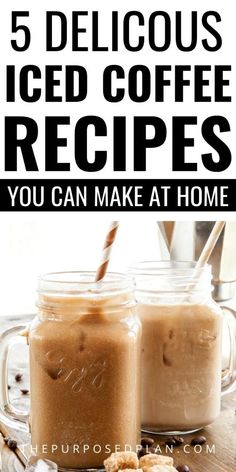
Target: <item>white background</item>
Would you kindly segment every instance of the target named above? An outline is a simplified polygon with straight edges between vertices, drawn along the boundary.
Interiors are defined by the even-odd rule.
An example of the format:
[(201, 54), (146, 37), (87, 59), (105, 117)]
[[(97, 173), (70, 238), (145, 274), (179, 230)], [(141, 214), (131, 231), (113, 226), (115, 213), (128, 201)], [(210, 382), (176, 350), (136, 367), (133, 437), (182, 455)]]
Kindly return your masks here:
[[(197, 178), (235, 178), (236, 163), (234, 159), (229, 169), (219, 175), (205, 170), (201, 164), (200, 153), (209, 151), (209, 146), (201, 139), (200, 129), (202, 121), (210, 115), (221, 114), (230, 121), (232, 132), (226, 140), (234, 156), (235, 144), (234, 135), (233, 104), (194, 104), (192, 89), (186, 90), (185, 103), (174, 104), (172, 87), (164, 104), (155, 104), (153, 99), (143, 104), (134, 104), (128, 99), (118, 104), (107, 104), (102, 96), (102, 70), (111, 63), (121, 64), (127, 69), (134, 64), (144, 64), (152, 67), (156, 64), (233, 64), (234, 59), (235, 18), (231, 11), (232, 2), (223, 3), (219, 0), (191, 2), (183, 0), (148, 1), (132, 0), (128, 2), (100, 0), (74, 1), (55, 0), (38, 2), (9, 0), (1, 6), (0, 29), (1, 58), (0, 75), (0, 178), (50, 177), (61, 178), (81, 178), (92, 177), (79, 170), (73, 161), (73, 125), (83, 115), (96, 114), (103, 117), (108, 125), (109, 138), (101, 139), (101, 148), (105, 146), (112, 157), (112, 141), (111, 116), (116, 115), (127, 115), (129, 141), (127, 147), (128, 172), (113, 174), (111, 157), (104, 170), (97, 173), (96, 178)], [(38, 274), (46, 271), (95, 268), (99, 262), (100, 252), (108, 223), (112, 219), (119, 219), (122, 223), (115, 246), (110, 268), (114, 270), (122, 270), (128, 264), (136, 260), (160, 257), (157, 239), (156, 219), (209, 220), (222, 219), (222, 214), (161, 213), (119, 214), (85, 213), (22, 213), (0, 214), (0, 286), (1, 294), (0, 315), (34, 312), (35, 290)], [(127, 52), (121, 44), (120, 53), (71, 53), (70, 10), (99, 10), (101, 23), (100, 34), (102, 44), (109, 46), (111, 10), (118, 10), (122, 19), (124, 12), (132, 9), (142, 11), (146, 19), (155, 9), (168, 11), (172, 19), (172, 46), (166, 53), (154, 53), (147, 45), (143, 51), (138, 53)], [(46, 64), (80, 64), (87, 67), (89, 75), (89, 97), (81, 104), (45, 104), (43, 99), (34, 104), (26, 104), (19, 100), (15, 104), (5, 103), (5, 64), (16, 64), (17, 68), (27, 64), (36, 64), (42, 68)], [(17, 174), (4, 172), (4, 115), (29, 115), (38, 121), (39, 138), (34, 147), (41, 173), (26, 173), (22, 163)], [(168, 124), (167, 142), (157, 151), (153, 150), (148, 154), (147, 172), (134, 174), (132, 170), (132, 115), (158, 115)], [(171, 174), (171, 119), (172, 115), (198, 115), (199, 126), (189, 131), (195, 139), (195, 149), (189, 151), (188, 161), (198, 162), (198, 173)], [(71, 173), (44, 173), (44, 115), (70, 115), (72, 126), (66, 126), (63, 132), (68, 138), (68, 149), (60, 151), (61, 160), (71, 163)], [(54, 53), (45, 53), (45, 10), (60, 10), (68, 16), (69, 41), (65, 51)], [(181, 53), (176, 49), (174, 41), (175, 36), (174, 13), (176, 9), (184, 11), (186, 42), (188, 37), (190, 12), (195, 9), (199, 11), (198, 46), (193, 53)], [(32, 43), (28, 52), (17, 53), (10, 49), (11, 11), (13, 10), (30, 10), (30, 19), (26, 21), (32, 31)], [(223, 37), (223, 45), (220, 51), (213, 53), (205, 52), (200, 41), (207, 36), (201, 25), (201, 15), (208, 10), (217, 10), (223, 19), (216, 27)], [(90, 14), (87, 19), (81, 19), (81, 25), (89, 28), (84, 37), (84, 43), (90, 46), (91, 42)], [(232, 83), (229, 92), (234, 95), (235, 82), (231, 73)], [(234, 219), (234, 214), (226, 213), (223, 218)], [(64, 83), (62, 74), (61, 88), (63, 92)], [(213, 83), (208, 91), (213, 90)], [(147, 32), (145, 26), (142, 31)]]

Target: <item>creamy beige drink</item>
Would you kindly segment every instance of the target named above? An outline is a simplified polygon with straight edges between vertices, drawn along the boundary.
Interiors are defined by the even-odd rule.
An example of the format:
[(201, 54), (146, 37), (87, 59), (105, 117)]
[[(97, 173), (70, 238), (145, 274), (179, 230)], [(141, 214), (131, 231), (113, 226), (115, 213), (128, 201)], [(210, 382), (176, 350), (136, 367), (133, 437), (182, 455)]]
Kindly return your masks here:
[(138, 310), (143, 326), (142, 349), (142, 425), (144, 429), (156, 431), (182, 431), (200, 428), (214, 421), (218, 415), (220, 410), (221, 374), (221, 316), (218, 311), (203, 305), (164, 305), (140, 304)]
[(143, 429), (150, 432), (184, 432), (198, 429), (214, 421), (220, 411), (221, 383), (221, 347), (222, 313), (220, 309), (211, 298), (211, 272), (209, 266), (205, 266), (195, 271), (193, 263), (169, 262), (139, 264), (133, 269), (136, 279), (136, 296), (138, 303), (138, 311), (142, 324), (142, 387), (141, 391), (142, 403), (141, 421)]
[(50, 294), (41, 296), (39, 319), (31, 328), (29, 337), (31, 369), (31, 422), (32, 444), (39, 456), (53, 460), (61, 467), (70, 468), (88, 468), (102, 466), (103, 460), (116, 450), (124, 450), (126, 444), (135, 450), (140, 435), (140, 406), (139, 402), (140, 392), (139, 374), (140, 364), (140, 323), (134, 312), (132, 293), (123, 292), (105, 295), (101, 292), (97, 294), (88, 291), (84, 296), (70, 294), (66, 297)]

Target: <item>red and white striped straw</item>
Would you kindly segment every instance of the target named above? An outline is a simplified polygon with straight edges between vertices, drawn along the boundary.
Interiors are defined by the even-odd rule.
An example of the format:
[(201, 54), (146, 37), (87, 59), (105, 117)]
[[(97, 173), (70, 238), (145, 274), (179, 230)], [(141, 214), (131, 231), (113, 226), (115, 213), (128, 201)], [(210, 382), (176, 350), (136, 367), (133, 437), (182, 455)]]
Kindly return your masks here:
[(95, 282), (98, 282), (103, 279), (106, 273), (110, 259), (111, 253), (113, 246), (114, 241), (116, 236), (119, 225), (119, 221), (112, 221), (110, 224), (109, 230), (106, 236), (105, 242), (104, 243), (102, 256), (101, 261), (96, 273)]

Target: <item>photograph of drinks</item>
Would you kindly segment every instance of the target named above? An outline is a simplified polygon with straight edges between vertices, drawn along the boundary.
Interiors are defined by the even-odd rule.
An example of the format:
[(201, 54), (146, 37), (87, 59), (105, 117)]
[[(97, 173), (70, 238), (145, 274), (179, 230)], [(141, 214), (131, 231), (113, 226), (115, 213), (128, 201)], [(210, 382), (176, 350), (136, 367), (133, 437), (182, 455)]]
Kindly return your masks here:
[(29, 213), (18, 217), (5, 214), (0, 239), (1, 274), (0, 345), (0, 472), (83, 471), (102, 469), (108, 472), (193, 472), (235, 472), (236, 384), (236, 221), (157, 221), (153, 219), (125, 218), (121, 221), (111, 221), (103, 217), (77, 217), (73, 214), (47, 216)]

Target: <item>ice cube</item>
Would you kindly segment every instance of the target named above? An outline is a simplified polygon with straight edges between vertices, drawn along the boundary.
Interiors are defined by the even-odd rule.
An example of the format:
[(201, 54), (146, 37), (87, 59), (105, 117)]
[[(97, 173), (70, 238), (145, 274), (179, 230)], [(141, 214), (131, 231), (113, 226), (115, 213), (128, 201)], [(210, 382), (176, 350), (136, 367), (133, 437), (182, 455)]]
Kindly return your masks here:
[(35, 456), (31, 456), (29, 460), (28, 461), (25, 471), (26, 472), (53, 472), (58, 471), (58, 467), (57, 467), (56, 463), (53, 462), (49, 460), (44, 460), (40, 459)]

